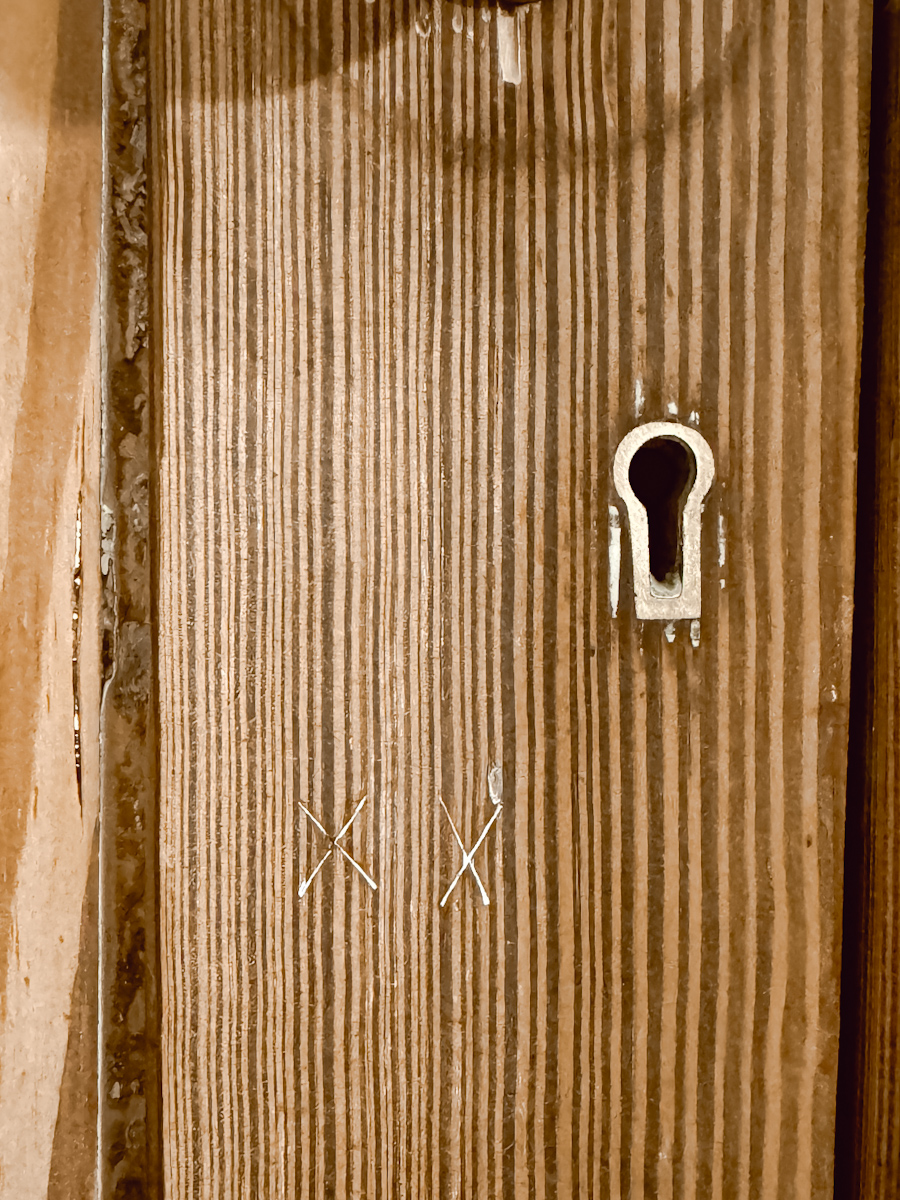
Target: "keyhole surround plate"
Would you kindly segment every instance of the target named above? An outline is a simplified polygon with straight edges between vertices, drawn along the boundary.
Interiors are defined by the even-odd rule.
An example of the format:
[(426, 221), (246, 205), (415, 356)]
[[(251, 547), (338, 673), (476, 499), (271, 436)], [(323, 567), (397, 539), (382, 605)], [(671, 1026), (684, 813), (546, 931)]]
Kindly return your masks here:
[[(695, 619), (701, 616), (700, 536), (702, 504), (714, 478), (714, 458), (706, 439), (695, 429), (671, 421), (655, 421), (636, 427), (623, 438), (616, 452), (613, 473), (615, 487), (628, 512), (632, 558), (636, 614), (640, 620), (658, 620)], [(693, 456), (695, 467), (693, 483), (684, 501), (681, 523), (681, 587), (679, 594), (661, 594), (658, 585), (654, 588), (650, 569), (648, 513), (631, 485), (630, 471), (635, 455), (647, 443), (658, 438), (681, 442)]]

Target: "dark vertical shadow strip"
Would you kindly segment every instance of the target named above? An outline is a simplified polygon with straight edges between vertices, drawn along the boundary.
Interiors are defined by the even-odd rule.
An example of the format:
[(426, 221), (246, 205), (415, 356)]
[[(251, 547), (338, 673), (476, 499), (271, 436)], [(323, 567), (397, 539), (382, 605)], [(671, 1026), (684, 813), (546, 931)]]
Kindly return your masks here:
[[(878, 908), (878, 875), (884, 868), (876, 793), (878, 741), (885, 726), (881, 706), (885, 699), (876, 686), (889, 664), (883, 633), (897, 621), (893, 579), (886, 571), (885, 539), (891, 536), (885, 526), (896, 510), (897, 472), (892, 453), (900, 394), (900, 158), (900, 12), (895, 5), (878, 0), (873, 15), (870, 147), (857, 469), (856, 565), (851, 673), (846, 818), (844, 834), (843, 943), (841, 974), (841, 1017), (835, 1136), (834, 1200), (876, 1200), (880, 1147), (867, 1136), (874, 1127), (878, 1067), (875, 1043), (881, 1032), (869, 1008), (875, 982), (870, 976), (870, 954), (877, 926), (885, 918)], [(894, 1161), (893, 1185), (900, 1183)]]

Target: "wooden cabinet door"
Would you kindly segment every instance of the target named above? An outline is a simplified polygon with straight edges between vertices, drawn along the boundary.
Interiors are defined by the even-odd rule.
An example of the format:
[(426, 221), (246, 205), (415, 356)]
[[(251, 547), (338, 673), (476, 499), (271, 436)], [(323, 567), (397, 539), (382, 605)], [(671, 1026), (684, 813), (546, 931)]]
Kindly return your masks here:
[[(490, 7), (380, 0), (157, 0), (151, 10), (159, 549), (160, 853), (163, 1145), (166, 1194), (174, 1198), (439, 1197), (823, 1200), (831, 1196), (858, 379), (869, 9), (855, 1), (546, 0), (511, 18)], [(620, 439), (651, 419), (700, 431), (716, 470), (701, 519), (702, 612), (698, 622), (636, 619), (629, 522), (611, 473)], [(499, 42), (512, 37), (521, 82), (503, 81)]]

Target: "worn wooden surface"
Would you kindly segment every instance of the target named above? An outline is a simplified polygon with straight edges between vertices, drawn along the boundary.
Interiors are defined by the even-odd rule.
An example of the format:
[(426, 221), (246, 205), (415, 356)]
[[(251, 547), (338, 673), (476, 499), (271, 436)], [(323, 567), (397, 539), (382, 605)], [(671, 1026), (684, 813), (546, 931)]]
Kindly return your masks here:
[(100, 1048), (99, 1195), (154, 1200), (161, 1195), (159, 1125), (159, 1028), (157, 938), (156, 797), (158, 788), (153, 635), (154, 587), (151, 575), (152, 483), (150, 368), (151, 332), (147, 193), (148, 173), (148, 5), (145, 0), (106, 0), (104, 117), (107, 193), (104, 206), (103, 362), (105, 373), (102, 499), (104, 518), (101, 543), (106, 568), (102, 622), (102, 676), (103, 680), (100, 873), (101, 879)]
[[(402, 3), (154, 0), (160, 525), (161, 923), (165, 1177), (171, 1196), (536, 1196), (822, 1200), (831, 1195), (845, 773), (870, 15), (854, 1), (545, 3), (521, 18), (522, 85), (500, 83), (495, 20), (450, 4), (415, 16)], [(617, 442), (639, 419), (694, 420), (714, 450), (717, 474), (703, 520), (703, 612), (699, 642), (635, 620), (626, 565), (616, 619), (609, 614), (611, 465)], [(494, 810), (487, 774), (502, 766), (502, 808), (473, 860), (490, 904), (467, 871), (441, 908), (465, 847), (473, 846)], [(325, 838), (339, 832), (366, 797), (341, 844), (378, 890)]]
[[(99, 302), (102, 173), (101, 144), (102, 5), (94, 0), (5, 0), (0, 7), (0, 492), (0, 1195), (5, 1200), (93, 1197), (96, 1144), (97, 914), (96, 910), (100, 671), (99, 664)], [(74, 729), (77, 697), (81, 732), (79, 789)], [(81, 527), (81, 566), (77, 564), (78, 523)]]
[(871, 151), (865, 285), (865, 314), (859, 432), (858, 542), (847, 822), (842, 1018), (837, 1130), (836, 1195), (851, 1200), (875, 1200), (900, 1193), (900, 1078), (897, 1073), (900, 1044), (900, 897), (897, 886), (900, 837), (898, 818), (898, 666), (900, 539), (900, 442), (896, 423), (900, 404), (900, 112), (900, 13), (894, 5), (877, 3), (874, 15)]

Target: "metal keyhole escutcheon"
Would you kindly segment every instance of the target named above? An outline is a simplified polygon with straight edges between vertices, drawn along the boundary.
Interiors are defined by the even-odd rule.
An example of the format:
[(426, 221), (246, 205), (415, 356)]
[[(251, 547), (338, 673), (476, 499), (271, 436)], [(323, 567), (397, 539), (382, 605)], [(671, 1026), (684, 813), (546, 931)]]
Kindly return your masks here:
[(614, 460), (614, 484), (628, 511), (632, 558), (636, 615), (641, 620), (699, 619), (701, 607), (700, 539), (702, 504), (714, 478), (714, 459), (709, 445), (697, 430), (672, 421), (650, 422), (629, 432), (619, 445)]

